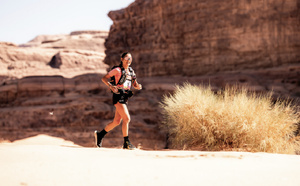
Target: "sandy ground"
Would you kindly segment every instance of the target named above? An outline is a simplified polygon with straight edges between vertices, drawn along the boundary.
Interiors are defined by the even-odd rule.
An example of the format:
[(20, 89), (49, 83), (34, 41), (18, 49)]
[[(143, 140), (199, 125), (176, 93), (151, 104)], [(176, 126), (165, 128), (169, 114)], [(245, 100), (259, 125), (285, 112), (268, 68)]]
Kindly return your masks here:
[(0, 185), (7, 186), (16, 185), (27, 186), (50, 186), (61, 185), (65, 186), (90, 185), (136, 185), (140, 186), (153, 185), (226, 185), (230, 186), (235, 185), (239, 186), (246, 185), (256, 186), (259, 185), (285, 185), (283, 186), (295, 185), (300, 186), (300, 156), (262, 153), (226, 152), (173, 151), (155, 151), (111, 149), (105, 148), (86, 148), (78, 146), (71, 142), (62, 139), (44, 135), (39, 135), (34, 137), (29, 138), (12, 143), (4, 142), (0, 144)]

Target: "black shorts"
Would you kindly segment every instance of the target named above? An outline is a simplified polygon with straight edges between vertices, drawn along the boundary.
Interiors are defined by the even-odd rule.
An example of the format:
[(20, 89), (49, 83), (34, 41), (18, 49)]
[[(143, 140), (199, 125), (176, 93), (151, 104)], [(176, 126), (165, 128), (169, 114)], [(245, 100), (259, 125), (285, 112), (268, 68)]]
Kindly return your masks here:
[(132, 98), (133, 93), (132, 95), (132, 91), (128, 90), (125, 91), (121, 89), (119, 89), (119, 94), (117, 94), (113, 93), (113, 105), (114, 105), (119, 102), (119, 103), (124, 104), (128, 104), (128, 100), (131, 96)]
[(123, 104), (127, 104), (128, 102), (128, 97), (125, 96), (125, 94), (117, 94), (113, 93), (113, 105), (114, 105), (119, 102), (119, 103)]

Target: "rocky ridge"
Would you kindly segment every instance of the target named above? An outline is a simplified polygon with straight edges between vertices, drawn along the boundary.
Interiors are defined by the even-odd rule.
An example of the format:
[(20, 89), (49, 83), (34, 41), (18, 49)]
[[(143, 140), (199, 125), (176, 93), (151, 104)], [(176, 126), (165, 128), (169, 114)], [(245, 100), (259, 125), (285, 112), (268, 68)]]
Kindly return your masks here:
[[(36, 75), (61, 75), (69, 78), (86, 73), (105, 73), (108, 66), (102, 62), (105, 56), (103, 44), (108, 34), (106, 31), (77, 31), (67, 35), (44, 35), (38, 36), (29, 42), (18, 46), (12, 43), (8, 43), (0, 42), (0, 76), (10, 78), (21, 78), (25, 76)], [(61, 56), (62, 62), (60, 68), (52, 68), (49, 64), (52, 58), (57, 55)]]
[(300, 17), (300, 4), (298, 0), (290, 0), (286, 1), (274, 0), (268, 1), (250, 0), (232, 1), (234, 0), (216, 1), (176, 0), (161, 1), (155, 0), (137, 0), (126, 8), (118, 11), (111, 11), (108, 15), (113, 21), (108, 38), (105, 43), (106, 49), (105, 63), (111, 65), (118, 61), (120, 51), (129, 50), (134, 55), (135, 68), (138, 76), (160, 76), (179, 75), (190, 76), (210, 74), (228, 71), (241, 71), (251, 69), (261, 69), (277, 67), (293, 64), (300, 64), (300, 27), (299, 23)]

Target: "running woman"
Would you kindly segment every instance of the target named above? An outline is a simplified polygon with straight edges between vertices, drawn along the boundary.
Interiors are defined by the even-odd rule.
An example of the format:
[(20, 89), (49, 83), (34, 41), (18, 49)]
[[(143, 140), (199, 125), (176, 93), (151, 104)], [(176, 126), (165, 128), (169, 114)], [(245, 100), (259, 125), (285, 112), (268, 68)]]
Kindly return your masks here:
[[(108, 86), (113, 93), (113, 104), (116, 108), (115, 115), (113, 121), (107, 124), (105, 128), (101, 131), (95, 131), (95, 139), (97, 147), (101, 147), (103, 138), (107, 133), (117, 126), (122, 122), (122, 131), (124, 139), (123, 149), (129, 149), (131, 150), (136, 148), (129, 140), (128, 133), (130, 118), (129, 112), (127, 106), (128, 100), (132, 95), (131, 86), (138, 90), (142, 90), (142, 85), (137, 82), (135, 74), (133, 70), (130, 66), (132, 62), (132, 55), (128, 52), (126, 52), (121, 55), (121, 62), (118, 67), (114, 68), (105, 75), (102, 79), (103, 83)], [(111, 77), (115, 82), (110, 82)]]

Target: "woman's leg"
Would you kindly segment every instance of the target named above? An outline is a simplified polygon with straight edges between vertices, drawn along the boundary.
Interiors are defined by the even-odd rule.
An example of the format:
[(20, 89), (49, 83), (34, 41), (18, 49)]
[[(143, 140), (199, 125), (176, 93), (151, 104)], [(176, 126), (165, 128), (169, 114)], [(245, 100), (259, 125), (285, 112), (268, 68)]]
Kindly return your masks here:
[[(115, 114), (114, 120), (108, 124), (106, 126), (101, 132), (95, 131), (94, 135), (95, 135), (96, 146), (100, 147), (102, 146), (102, 140), (106, 133), (110, 131), (121, 123), (122, 119), (123, 120), (122, 125), (122, 131), (124, 139), (124, 140), (128, 141), (131, 146), (132, 146), (129, 141), (128, 136), (128, 128), (130, 120), (130, 116), (126, 104), (116, 103), (118, 104), (115, 104), (116, 109)], [(131, 147), (134, 148), (134, 147), (135, 146)]]
[(122, 120), (121, 116), (117, 110), (116, 109), (114, 120), (108, 124), (107, 124), (105, 128), (100, 132), (96, 130), (94, 134), (95, 136), (95, 138), (96, 146), (101, 147), (102, 145), (102, 141), (104, 137), (107, 133), (108, 132), (114, 128), (118, 125), (119, 125)]
[(116, 105), (115, 103), (116, 111), (118, 112), (122, 119), (123, 120), (122, 125), (122, 131), (124, 139), (123, 149), (127, 149), (132, 150), (137, 148), (132, 144), (131, 143), (129, 139), (128, 133), (129, 127), (130, 117), (128, 109), (126, 104), (117, 103)]
[(122, 120), (122, 118), (117, 109), (116, 108), (115, 117), (114, 115), (114, 120), (108, 124), (107, 125), (104, 130), (107, 132), (108, 132), (120, 124)]
[(116, 111), (121, 118), (123, 122), (122, 123), (122, 129), (123, 137), (129, 136), (128, 135), (128, 131), (129, 127), (130, 117), (128, 109), (126, 104), (117, 103), (116, 105), (115, 103)]
[[(131, 144), (131, 143), (129, 140), (128, 134), (130, 118), (129, 112), (126, 104), (116, 103), (118, 104), (115, 104), (116, 109), (115, 116), (113, 122), (112, 122), (108, 124), (107, 125), (103, 131), (106, 133), (113, 129), (114, 128), (118, 125), (119, 125), (122, 120), (122, 131), (124, 139), (123, 149), (131, 149), (129, 150), (135, 149), (135, 146)], [(96, 144), (99, 147), (103, 146), (102, 145), (102, 138), (103, 138), (105, 134), (101, 137), (102, 136), (98, 137), (98, 132), (96, 131), (95, 130)]]

